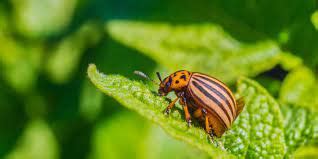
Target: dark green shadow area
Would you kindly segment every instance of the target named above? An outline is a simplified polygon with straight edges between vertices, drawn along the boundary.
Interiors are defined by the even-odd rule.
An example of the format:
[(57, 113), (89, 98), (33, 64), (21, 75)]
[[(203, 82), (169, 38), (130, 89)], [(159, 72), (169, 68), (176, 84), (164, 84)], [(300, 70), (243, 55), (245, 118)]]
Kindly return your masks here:
[[(289, 51), (305, 59), (305, 64), (316, 70), (318, 65), (318, 60), (315, 56), (318, 51), (318, 37), (317, 32), (311, 23), (309, 18), (313, 12), (317, 9), (317, 2), (313, 0), (306, 1), (290, 0), (269, 1), (263, 0), (257, 2), (250, 0), (229, 1), (215, 0), (199, 0), (194, 3), (190, 0), (176, 0), (172, 1), (166, 0), (161, 1), (157, 0), (152, 1), (142, 0), (137, 3), (133, 0), (127, 0), (124, 2), (119, 2), (115, 0), (110, 0), (106, 1), (100, 0), (85, 2), (85, 7), (79, 7), (79, 13), (74, 17), (73, 25), (80, 24), (87, 19), (97, 19), (104, 22), (114, 19), (137, 20), (147, 22), (165, 22), (173, 24), (188, 24), (215, 23), (222, 26), (227, 33), (231, 34), (234, 38), (243, 42), (252, 42), (265, 39), (272, 39), (277, 41), (285, 51)], [(280, 37), (285, 32), (290, 34), (286, 42), (284, 38)]]
[[(3, 84), (4, 82), (1, 76), (0, 83), (0, 99), (1, 103), (0, 110), (1, 113), (0, 118), (0, 158), (2, 158), (12, 149), (16, 146), (16, 143), (19, 138), (22, 134), (25, 126), (28, 120), (23, 106), (23, 102), (12, 89)], [(16, 100), (11, 100), (14, 99)]]
[(105, 46), (104, 44), (101, 49), (96, 51), (97, 57), (96, 55), (96, 59), (94, 62), (98, 66), (107, 74), (120, 74), (125, 76), (129, 78), (136, 78), (136, 76), (133, 72), (136, 70), (140, 70), (148, 74), (153, 72), (156, 66), (156, 64), (153, 60), (134, 50), (126, 47), (119, 43), (110, 39), (108, 39), (107, 38)]

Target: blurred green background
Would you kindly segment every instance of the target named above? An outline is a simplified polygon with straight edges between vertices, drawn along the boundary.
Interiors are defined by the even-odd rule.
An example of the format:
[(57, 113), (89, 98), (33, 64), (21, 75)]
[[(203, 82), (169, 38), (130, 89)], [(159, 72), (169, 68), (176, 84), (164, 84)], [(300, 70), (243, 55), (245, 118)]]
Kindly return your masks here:
[[(89, 63), (95, 63), (103, 72), (113, 74), (120, 74), (133, 79), (138, 79), (131, 73), (135, 70), (141, 70), (149, 74), (159, 70), (167, 70), (151, 58), (112, 39), (106, 29), (106, 23), (114, 19), (136, 20), (146, 22), (161, 22), (184, 25), (190, 24), (213, 23), (220, 25), (228, 33), (239, 41), (248, 42), (266, 38), (277, 42), (282, 50), (303, 58), (303, 63), (317, 75), (318, 69), (318, 24), (317, 1), (313, 0), (302, 1), (298, 0), (239, 0), (235, 1), (209, 0), (138, 0), (22, 0), (1, 0), (0, 6), (0, 158), (13, 159), (43, 159), (76, 158), (94, 159), (125, 158), (207, 158), (206, 155), (191, 147), (166, 135), (159, 127), (150, 123), (136, 114), (122, 107), (112, 98), (102, 95), (88, 80), (86, 70)], [(277, 98), (277, 89), (287, 72), (278, 66), (271, 70), (259, 75), (255, 79), (262, 83)]]

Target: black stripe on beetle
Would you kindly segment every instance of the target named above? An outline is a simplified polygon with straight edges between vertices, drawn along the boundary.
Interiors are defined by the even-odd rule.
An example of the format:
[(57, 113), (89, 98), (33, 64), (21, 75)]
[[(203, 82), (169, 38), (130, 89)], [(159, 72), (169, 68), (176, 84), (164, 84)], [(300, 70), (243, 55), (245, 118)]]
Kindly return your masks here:
[[(235, 107), (235, 103), (230, 93), (231, 92), (227, 92), (229, 91), (225, 89), (224, 86), (220, 85), (221, 84), (214, 81), (209, 78), (205, 77), (206, 76), (197, 75), (197, 76), (206, 80), (214, 84), (219, 88), (222, 90), (230, 97), (231, 101)], [(220, 80), (219, 82), (221, 82)]]
[[(189, 126), (190, 122), (191, 115), (193, 115), (204, 123), (207, 134), (219, 137), (223, 135), (225, 131), (229, 129), (239, 114), (243, 110), (244, 104), (242, 97), (240, 98), (238, 103), (233, 95), (231, 91), (225, 84), (218, 80), (214, 78), (207, 75), (201, 73), (191, 72), (183, 70), (179, 70), (171, 74), (162, 81), (158, 75), (160, 82), (158, 92), (160, 95), (167, 96), (169, 92), (174, 92), (177, 97), (166, 107), (165, 112), (170, 112), (170, 111), (178, 100), (184, 109), (184, 114)], [(208, 110), (206, 114), (200, 113), (202, 109)], [(186, 98), (187, 102), (181, 102), (185, 100)]]
[[(217, 117), (221, 123), (224, 128), (227, 128), (228, 127), (224, 121), (223, 119), (222, 121), (222, 119), (218, 113), (213, 109), (207, 109), (208, 111), (212, 111)], [(196, 94), (192, 92), (192, 91), (191, 89), (191, 93), (193, 97), (199, 101), (199, 102), (207, 107), (209, 107), (208, 104), (207, 104), (200, 98), (196, 95), (194, 95)]]
[[(203, 84), (206, 88), (210, 90), (217, 95), (224, 101), (226, 102), (227, 106), (231, 107), (231, 106), (228, 100), (222, 93), (218, 91), (210, 85), (199, 79), (195, 77), (192, 77), (200, 83)], [(230, 109), (232, 116), (233, 118), (234, 116), (234, 114), (233, 109), (230, 108)]]
[(225, 109), (225, 108), (222, 103), (221, 103), (214, 97), (210, 94), (202, 87), (200, 87), (202, 86), (195, 81), (192, 81), (192, 84), (198, 89), (207, 97), (219, 106), (223, 111), (226, 115), (229, 122), (230, 123), (231, 123), (231, 119), (228, 113)]

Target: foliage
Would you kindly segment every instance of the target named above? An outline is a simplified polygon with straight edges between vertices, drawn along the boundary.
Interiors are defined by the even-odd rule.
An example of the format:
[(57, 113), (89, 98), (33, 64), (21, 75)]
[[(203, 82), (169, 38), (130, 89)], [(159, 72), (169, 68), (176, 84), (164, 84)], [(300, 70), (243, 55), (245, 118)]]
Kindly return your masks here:
[(282, 111), (284, 114), (285, 120), (284, 124), (285, 130), (285, 139), (287, 146), (287, 157), (291, 157), (293, 153), (296, 149), (305, 145), (317, 144), (318, 134), (318, 117), (317, 113), (313, 113), (309, 111), (309, 110), (302, 107), (284, 105), (283, 107), (282, 105)]
[(318, 82), (315, 77), (312, 71), (309, 69), (305, 67), (301, 67), (294, 70), (290, 73), (288, 75), (285, 79), (281, 88), (280, 95), (280, 101), (283, 103), (291, 104), (309, 108), (310, 109), (318, 110), (318, 91), (314, 91), (318, 89)]
[(300, 147), (304, 145), (317, 144), (318, 136), (318, 111), (317, 95), (318, 91), (316, 91), (318, 86), (314, 75), (310, 69), (303, 67), (299, 67), (288, 74), (283, 83), (281, 88), (279, 101), (283, 104), (282, 109), (284, 113), (285, 119), (285, 140), (288, 141), (287, 144), (288, 145), (287, 150), (290, 154), (295, 150)]
[[(111, 120), (102, 122), (97, 126), (93, 141), (95, 146), (94, 151), (94, 158), (98, 159), (109, 158), (129, 158), (134, 155), (136, 158), (145, 159), (152, 158), (156, 159), (165, 158), (173, 158), (180, 159), (189, 157), (192, 158), (209, 158), (205, 153), (202, 153), (198, 150), (190, 146), (186, 145), (179, 141), (167, 136), (165, 132), (161, 129), (152, 125), (148, 122), (145, 122), (144, 118), (141, 117), (136, 114), (126, 112), (124, 113), (115, 115)], [(128, 135), (128, 132), (132, 137), (126, 139), (121, 137)], [(122, 129), (124, 126), (129, 132)], [(134, 149), (130, 148), (134, 144)], [(137, 125), (134, 123), (140, 123)], [(143, 140), (139, 139), (143, 137)]]
[(169, 104), (163, 98), (156, 96), (144, 85), (138, 82), (133, 82), (128, 79), (118, 75), (110, 76), (99, 73), (95, 65), (90, 65), (88, 69), (88, 75), (94, 85), (105, 93), (111, 96), (117, 100), (122, 104), (130, 109), (134, 110), (148, 119), (153, 121), (160, 125), (164, 129), (173, 136), (183, 140), (190, 144), (192, 144), (205, 151), (211, 155), (213, 154), (219, 157), (223, 158), (227, 156), (222, 154), (221, 151), (210, 146), (209, 141), (204, 131), (203, 131), (198, 128), (193, 128), (189, 129), (187, 125), (183, 120), (180, 113), (176, 112), (171, 113), (170, 119), (166, 117), (161, 111)]
[(92, 22), (88, 22), (79, 28), (79, 30), (64, 39), (58, 44), (56, 46), (53, 50), (47, 62), (48, 62), (47, 67), (47, 71), (50, 77), (53, 81), (58, 83), (62, 83), (68, 80), (72, 75), (72, 73), (76, 68), (85, 49), (90, 47), (94, 45), (99, 41), (101, 37), (100, 32), (101, 34), (101, 29), (99, 25)]
[(9, 159), (18, 159), (22, 158), (29, 159), (44, 159), (42, 158), (50, 159), (54, 159), (58, 158), (58, 147), (55, 138), (50, 129), (43, 121), (34, 121), (30, 122), (25, 131), (22, 137), (19, 141), (17, 146), (15, 150), (9, 154), (6, 158)]
[[(40, 0), (28, 0), (21, 2), (17, 0), (12, 0), (14, 12), (15, 22), (18, 31), (22, 34), (31, 38), (51, 35), (64, 29), (68, 25), (71, 20), (77, 1), (78, 0), (70, 0), (66, 2), (62, 0), (53, 1), (49, 0), (42, 1)], [(41, 23), (36, 22), (40, 21)], [(42, 14), (45, 12), (46, 14)]]
[(318, 29), (318, 11), (316, 11), (312, 14), (311, 19), (311, 20), (316, 29)]
[[(317, 120), (317, 78), (318, 58), (317, 1), (282, 0), (236, 1), (206, 0), (191, 1), (173, 0), (141, 0), (137, 2), (130, 0), (125, 0), (120, 3), (107, 0), (24, 0), (1, 0), (0, 6), (0, 158), (34, 158), (88, 158), (92, 159), (115, 158), (191, 158), (229, 157), (250, 158), (257, 156), (266, 157), (271, 154), (279, 158), (317, 158), (318, 135)], [(157, 86), (146, 82), (138, 81), (132, 72), (139, 69), (154, 78), (157, 71), (161, 72), (163, 76), (180, 69), (187, 69), (208, 74), (226, 82), (237, 96), (245, 95), (248, 104), (231, 129), (221, 138), (212, 143), (207, 137), (199, 123), (195, 119), (192, 128), (186, 128), (182, 111), (179, 104), (169, 117), (164, 116), (161, 112), (168, 103), (168, 99), (155, 96)], [(94, 63), (106, 76), (101, 78), (107, 81), (94, 81), (105, 87), (106, 97), (87, 77), (86, 71), (88, 63)], [(268, 149), (268, 143), (274, 144), (274, 148)], [(167, 98), (174, 98), (172, 93)], [(238, 86), (233, 85), (239, 80)], [(249, 78), (239, 78), (244, 75)], [(270, 138), (276, 135), (276, 140)]]
[(208, 24), (181, 26), (173, 26), (161, 23), (151, 24), (138, 22), (124, 21), (112, 21), (107, 25), (107, 29), (113, 38), (127, 45), (135, 48), (141, 52), (157, 61), (159, 63), (166, 66), (171, 70), (184, 69), (212, 74), (227, 82), (234, 82), (239, 75), (247, 75), (254, 76), (265, 70), (268, 70), (278, 63), (281, 51), (275, 43), (270, 41), (265, 41), (255, 42), (252, 44), (248, 44), (240, 42), (228, 35), (220, 26), (213, 24)]
[[(266, 91), (266, 90), (255, 82), (243, 78), (238, 85), (238, 95), (246, 97), (246, 106), (238, 120), (234, 125), (232, 130), (221, 139), (225, 144), (225, 149), (241, 157), (253, 158), (266, 157), (271, 156), (277, 158), (282, 158), (285, 154), (285, 143), (283, 129), (283, 121), (278, 104)], [(90, 65), (88, 69), (88, 75), (94, 85), (106, 94), (111, 96), (127, 107), (137, 112), (148, 119), (153, 121), (165, 129), (167, 133), (200, 149), (211, 155), (211, 157), (221, 157), (222, 151), (215, 148), (216, 147), (208, 142), (207, 137), (203, 129), (198, 128), (188, 128), (179, 111), (173, 112), (169, 118), (166, 118), (162, 112), (168, 104), (163, 98), (156, 96), (144, 85), (138, 82), (131, 81), (121, 76), (115, 75), (106, 75), (98, 72), (95, 65)]]

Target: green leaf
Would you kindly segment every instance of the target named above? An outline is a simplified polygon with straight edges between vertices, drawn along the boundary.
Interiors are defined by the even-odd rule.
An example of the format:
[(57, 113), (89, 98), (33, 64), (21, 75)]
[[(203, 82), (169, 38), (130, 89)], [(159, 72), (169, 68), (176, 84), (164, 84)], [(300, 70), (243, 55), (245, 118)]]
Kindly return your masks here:
[(88, 80), (85, 80), (83, 84), (82, 83), (82, 87), (80, 99), (80, 109), (81, 115), (90, 121), (94, 121), (97, 118), (101, 111), (102, 110), (103, 94), (95, 89), (95, 87), (90, 84)]
[(101, 38), (101, 34), (102, 30), (100, 26), (93, 22), (88, 22), (83, 25), (74, 33), (70, 35), (64, 39), (59, 43), (56, 46), (53, 50), (47, 62), (46, 69), (50, 78), (56, 83), (63, 83), (70, 79), (75, 71), (85, 50), (98, 42)]
[(243, 96), (246, 103), (244, 110), (238, 118), (231, 130), (224, 136), (225, 142), (225, 146), (230, 148), (229, 151), (241, 157), (250, 158), (268, 158), (272, 157), (277, 158), (282, 158), (285, 153), (285, 146), (283, 124), (282, 114), (281, 114), (278, 103), (271, 96), (263, 87), (256, 82), (252, 80), (245, 78), (241, 78), (238, 83), (238, 95)]
[(318, 158), (318, 147), (310, 146), (306, 147), (303, 147), (299, 149), (295, 152), (294, 158), (297, 159), (311, 159)]
[(281, 51), (275, 42), (266, 40), (253, 43), (243, 43), (235, 39), (225, 32), (221, 26), (212, 23), (208, 24), (188, 25), (172, 25), (161, 23), (146, 23), (130, 21), (112, 21), (107, 24), (107, 30), (114, 39), (128, 46), (136, 49), (142, 53), (152, 58), (161, 64), (172, 70), (185, 69), (210, 74), (219, 78), (226, 82), (234, 82), (240, 75), (253, 76), (270, 69), (274, 66), (279, 63)]
[(283, 83), (280, 92), (279, 99), (282, 103), (295, 105), (305, 107), (309, 109), (317, 111), (318, 109), (318, 86), (317, 82), (318, 82), (315, 78), (315, 76), (311, 70), (305, 67), (301, 67), (297, 69), (288, 74)]
[[(124, 113), (116, 114), (111, 118), (107, 120), (102, 122), (97, 125), (93, 134), (93, 157), (91, 158), (98, 159), (115, 159), (132, 158), (132, 156), (136, 156), (136, 158), (140, 158), (139, 154), (139, 150), (141, 150), (141, 143), (144, 138), (147, 134), (148, 130), (150, 126), (149, 123), (145, 122), (142, 118), (132, 114), (125, 112)], [(129, 135), (126, 134), (129, 133)]]
[(292, 70), (292, 69), (300, 67), (303, 63), (302, 59), (299, 57), (292, 54), (288, 52), (285, 52), (280, 54), (280, 64), (284, 70)]
[[(269, 95), (265, 89), (255, 82), (244, 78), (239, 81), (238, 90), (240, 96), (244, 96), (246, 101), (246, 106), (242, 113), (229, 131), (221, 138), (216, 140), (224, 144), (226, 150), (240, 157), (255, 158), (272, 156), (276, 158), (282, 158), (285, 153), (285, 147), (282, 116), (277, 102)], [(173, 111), (168, 118), (162, 112), (169, 103), (162, 97), (156, 96), (151, 92), (147, 86), (138, 82), (129, 80), (119, 75), (105, 75), (97, 71), (96, 66), (92, 64), (88, 69), (88, 75), (93, 84), (104, 93), (114, 98), (124, 106), (135, 111), (146, 118), (158, 124), (171, 135), (176, 138), (184, 141), (211, 155), (211, 157), (226, 158), (233, 157), (224, 151), (221, 146), (218, 148), (207, 139), (207, 135), (202, 128), (194, 127), (188, 128), (180, 112), (180, 107), (177, 111)]]
[[(305, 65), (314, 70), (317, 71), (318, 61), (318, 56), (316, 56), (318, 53), (318, 45), (316, 45), (318, 42), (318, 30), (314, 27), (316, 27), (312, 22), (314, 21), (310, 21), (310, 17), (315, 8), (318, 8), (316, 7), (311, 8), (313, 9), (307, 10), (307, 12), (311, 12), (306, 17), (302, 18), (302, 22), (300, 23), (294, 23), (298, 25), (291, 25), (288, 30), (290, 39), (289, 40), (287, 44), (281, 47), (285, 48), (290, 51), (294, 54), (302, 58), (304, 62)], [(307, 1), (310, 3), (312, 2)]]
[(0, 32), (0, 41), (1, 45), (0, 50), (0, 67), (3, 67), (3, 71), (0, 72), (4, 77), (7, 83), (12, 87), (19, 93), (25, 93), (31, 90), (31, 88), (35, 85), (40, 67), (43, 54), (43, 46), (41, 46), (41, 43), (35, 44), (26, 43), (19, 41), (9, 34), (7, 34)]
[(311, 21), (314, 26), (315, 26), (316, 30), (318, 30), (318, 11), (316, 11), (312, 14), (311, 19)]
[[(159, 159), (164, 158), (169, 159), (182, 159), (186, 158), (191, 159), (205, 159), (212, 158), (207, 155), (207, 153), (203, 153), (196, 148), (194, 148), (191, 146), (185, 143), (175, 139), (169, 136), (159, 127), (151, 127), (149, 134), (145, 139), (144, 150), (147, 150), (145, 159)], [(158, 143), (156, 145), (152, 144), (154, 143)]]
[(285, 118), (284, 117), (285, 139), (287, 147), (287, 151), (286, 156), (289, 158), (293, 155), (294, 151), (303, 146), (311, 144), (318, 144), (318, 113), (309, 111), (309, 110), (303, 107), (286, 105), (283, 105), (281, 108)]
[(116, 114), (111, 118), (107, 119), (103, 122), (99, 123), (96, 128), (93, 135), (93, 151), (92, 158), (97, 159), (129, 159), (133, 158), (144, 159), (157, 159), (161, 158), (168, 159), (178, 159), (191, 158), (200, 159), (207, 158), (207, 155), (188, 145), (172, 138), (165, 133), (157, 126), (152, 125), (149, 121), (134, 113), (129, 112), (125, 112)]
[(61, 31), (67, 27), (72, 17), (78, 0), (70, 0), (66, 1), (62, 0), (26, 0), (22, 2), (18, 0), (11, 0), (13, 8), (14, 18), (16, 26), (19, 32), (26, 36), (31, 37), (43, 37), (54, 34)]
[(57, 142), (53, 133), (46, 123), (42, 121), (38, 120), (30, 123), (29, 124), (26, 129), (16, 148), (7, 157), (6, 155), (6, 159), (57, 159), (58, 157), (58, 146)]
[(212, 156), (216, 156), (219, 158), (232, 158), (234, 157), (222, 150), (217, 148), (210, 144), (206, 134), (202, 129), (194, 127), (188, 128), (187, 124), (184, 121), (181, 114), (177, 111), (172, 112), (169, 117), (165, 116), (162, 112), (169, 103), (161, 97), (154, 95), (148, 88), (148, 87), (138, 82), (129, 80), (124, 77), (117, 75), (105, 75), (98, 72), (95, 65), (90, 65), (88, 69), (88, 75), (93, 84), (99, 89), (106, 94), (116, 99), (120, 103), (124, 106), (130, 109), (135, 111), (146, 118), (160, 125), (165, 131), (171, 135), (176, 138), (184, 141), (191, 145), (192, 145), (205, 152)]
[(285, 119), (285, 138), (287, 145), (287, 156), (289, 157), (293, 155), (294, 151), (303, 146), (314, 144), (318, 143), (318, 104), (318, 88), (317, 81), (314, 74), (311, 70), (304, 66), (296, 69), (289, 73), (283, 82), (280, 92), (279, 99), (283, 106), (282, 107)]

